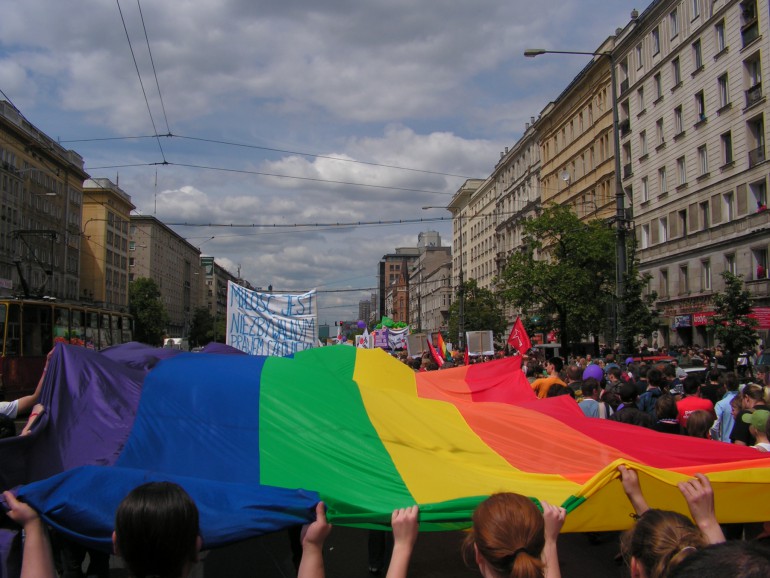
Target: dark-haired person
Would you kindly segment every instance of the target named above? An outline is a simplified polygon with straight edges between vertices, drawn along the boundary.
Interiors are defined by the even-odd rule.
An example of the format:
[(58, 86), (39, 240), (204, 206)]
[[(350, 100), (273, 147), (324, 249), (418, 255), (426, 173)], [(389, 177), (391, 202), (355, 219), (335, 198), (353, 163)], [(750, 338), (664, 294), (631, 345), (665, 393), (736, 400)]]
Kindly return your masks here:
[(554, 357), (546, 361), (545, 365), (548, 376), (534, 380), (531, 385), (538, 398), (546, 398), (549, 390), (553, 385), (557, 385), (567, 386), (561, 377), (561, 372), (563, 368), (563, 360), (559, 357)]
[(742, 421), (743, 416), (756, 410), (770, 410), (767, 404), (765, 395), (766, 391), (764, 387), (756, 384), (746, 384), (740, 394), (741, 409), (735, 418), (734, 426), (730, 436), (731, 441), (737, 445), (743, 445), (752, 446), (756, 441), (749, 431), (749, 425)]
[(600, 399), (600, 386), (598, 381), (593, 378), (588, 378), (583, 381), (582, 390), (583, 398), (579, 403), (580, 408), (586, 417), (606, 419), (612, 414), (612, 410), (608, 404)]

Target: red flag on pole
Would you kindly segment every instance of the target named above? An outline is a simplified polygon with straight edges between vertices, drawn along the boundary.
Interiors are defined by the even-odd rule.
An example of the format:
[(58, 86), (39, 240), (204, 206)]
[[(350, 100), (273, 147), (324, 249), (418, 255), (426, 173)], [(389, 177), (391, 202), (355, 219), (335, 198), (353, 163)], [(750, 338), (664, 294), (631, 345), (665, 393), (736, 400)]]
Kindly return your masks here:
[(467, 367), (469, 364), (470, 359), (469, 354), (469, 350), (467, 346), (468, 345), (466, 345), (464, 353), (464, 363)]
[(438, 353), (432, 343), (429, 337), (425, 339), (427, 339), (428, 346), (432, 357), (438, 366), (439, 368), (443, 366), (444, 362), (442, 358)]
[(532, 347), (531, 342), (519, 317), (517, 317), (507, 341), (509, 345), (517, 349), (521, 354), (525, 354)]

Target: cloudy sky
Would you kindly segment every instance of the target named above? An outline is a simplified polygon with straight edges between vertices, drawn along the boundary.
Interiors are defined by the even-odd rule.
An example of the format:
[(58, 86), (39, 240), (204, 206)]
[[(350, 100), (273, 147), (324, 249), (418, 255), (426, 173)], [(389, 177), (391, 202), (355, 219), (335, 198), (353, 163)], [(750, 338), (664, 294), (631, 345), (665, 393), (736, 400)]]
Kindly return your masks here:
[[(181, 0), (170, 2), (131, 0), (0, 0), (0, 89), (35, 126), (83, 156), (91, 176), (109, 178), (130, 195), (139, 213), (155, 215), (228, 269), (257, 285), (282, 290), (320, 290), (320, 322), (357, 318), (358, 302), (374, 292), (378, 259), (398, 247), (415, 246), (419, 231), (439, 230), (444, 245), (451, 244), (449, 221), (387, 225), (387, 221), (448, 218), (446, 210), (420, 210), (423, 205), (445, 206), (466, 178), (488, 177), (505, 146), (513, 146), (531, 116), (537, 116), (587, 62), (587, 57), (554, 55), (528, 59), (521, 56), (525, 47), (590, 51), (628, 22), (631, 9), (647, 7), (627, 0), (408, 0)], [(212, 227), (206, 225), (280, 225), (275, 227)], [(285, 225), (348, 224), (342, 228)]]

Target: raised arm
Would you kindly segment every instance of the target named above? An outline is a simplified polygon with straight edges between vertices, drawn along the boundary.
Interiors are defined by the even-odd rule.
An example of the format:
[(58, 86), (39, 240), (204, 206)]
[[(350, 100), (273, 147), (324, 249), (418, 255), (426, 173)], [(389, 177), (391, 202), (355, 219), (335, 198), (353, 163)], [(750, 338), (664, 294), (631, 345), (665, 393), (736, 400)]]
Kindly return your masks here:
[(303, 551), (298, 571), (297, 578), (324, 578), (325, 574), (323, 559), (323, 547), (325, 540), (331, 531), (332, 527), (327, 521), (325, 513), (326, 509), (323, 502), (319, 502), (316, 507), (316, 520), (310, 524), (303, 526), (301, 534), (301, 542)]
[(54, 567), (50, 545), (45, 527), (37, 512), (28, 505), (20, 501), (10, 492), (6, 491), (3, 495), (9, 508), (8, 516), (23, 527), (25, 532), (21, 578), (56, 578), (57, 574)]
[(637, 516), (641, 515), (649, 509), (649, 507), (642, 493), (637, 472), (622, 465), (617, 467), (620, 473), (621, 481), (623, 488), (633, 507)]
[(694, 479), (679, 483), (678, 487), (685, 498), (694, 521), (711, 544), (717, 544), (725, 541), (725, 537), (715, 515), (714, 494), (709, 480), (704, 474), (696, 473)]
[(397, 509), (393, 511), (391, 522), (394, 540), (393, 550), (386, 578), (406, 578), (408, 567), (414, 545), (418, 536), (419, 526), (419, 508), (415, 505), (408, 508)]
[(559, 563), (558, 559), (557, 542), (558, 536), (566, 518), (566, 510), (561, 507), (552, 505), (542, 500), (540, 502), (543, 509), (543, 514), (545, 525), (545, 542), (541, 558), (545, 566), (545, 578), (561, 578)]
[(54, 350), (52, 349), (47, 355), (45, 366), (35, 390), (33, 394), (19, 398), (17, 402), (17, 415), (22, 415), (30, 412), (38, 401), (39, 400), (45, 376)]

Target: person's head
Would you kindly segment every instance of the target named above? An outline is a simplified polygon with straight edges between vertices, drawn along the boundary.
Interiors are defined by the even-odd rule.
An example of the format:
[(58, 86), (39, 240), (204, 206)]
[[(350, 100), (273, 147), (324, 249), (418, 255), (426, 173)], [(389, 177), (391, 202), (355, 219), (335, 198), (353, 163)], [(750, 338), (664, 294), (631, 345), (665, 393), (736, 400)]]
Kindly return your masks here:
[(606, 370), (606, 374), (608, 381), (612, 383), (618, 383), (621, 379), (622, 373), (619, 367), (615, 366), (611, 366)]
[(588, 378), (583, 381), (581, 389), (584, 398), (589, 398), (598, 399), (600, 388), (599, 382), (593, 378)]
[(619, 393), (621, 402), (625, 404), (632, 404), (635, 402), (637, 395), (636, 387), (630, 383), (624, 383), (620, 386)]
[(743, 408), (746, 409), (752, 409), (755, 405), (765, 404), (765, 392), (762, 386), (755, 384), (746, 384), (742, 392)]
[(658, 420), (669, 419), (676, 419), (678, 414), (675, 398), (669, 394), (662, 394), (657, 399), (655, 403), (655, 414)]
[(659, 369), (652, 367), (647, 372), (647, 381), (649, 386), (661, 388), (666, 384), (663, 374)]
[(710, 430), (713, 425), (714, 419), (709, 411), (703, 410), (698, 410), (689, 414), (687, 418), (687, 424), (686, 431), (688, 436), (708, 439)]
[(707, 539), (691, 520), (679, 513), (661, 510), (649, 509), (641, 515), (633, 528), (621, 536), (621, 552), (631, 570), (631, 578), (661, 578), (667, 575), (693, 553), (707, 545)]
[(663, 366), (663, 373), (665, 378), (670, 381), (676, 379), (676, 372), (677, 366), (673, 363), (668, 363)]
[(483, 576), (487, 578), (500, 576), (522, 578), (542, 578), (544, 565), (540, 557), (545, 543), (544, 519), (541, 513), (531, 500), (521, 495), (513, 493), (498, 493), (491, 496), (478, 505), (473, 515), (473, 527), (465, 541), (463, 553), (466, 564), (471, 565), (471, 561), (476, 561)]
[(728, 372), (723, 375), (724, 385), (727, 391), (737, 391), (739, 387), (739, 381), (737, 375), (733, 372)]
[(684, 380), (682, 384), (682, 387), (685, 395), (695, 395), (699, 392), (700, 384), (696, 377), (689, 374)]
[(671, 574), (671, 578), (722, 578), (726, 576), (739, 576), (743, 578), (765, 578), (770, 575), (770, 551), (766, 546), (752, 541), (740, 540), (731, 540), (726, 542), (706, 547), (692, 554)]
[(749, 428), (751, 433), (754, 437), (767, 437), (767, 424), (770, 417), (770, 411), (759, 409), (751, 413), (747, 413), (742, 416), (742, 421), (750, 426)]
[(583, 368), (578, 365), (570, 365), (567, 369), (567, 377), (569, 382), (581, 381), (583, 377)]
[(573, 390), (569, 386), (565, 386), (560, 384), (553, 384), (548, 390), (546, 396), (547, 398), (560, 396), (567, 395), (575, 398), (575, 394)]
[(743, 399), (741, 395), (736, 395), (730, 400), (731, 412), (733, 418), (737, 418), (738, 415), (743, 408)]
[(546, 368), (549, 373), (560, 373), (562, 370), (564, 365), (563, 360), (559, 357), (555, 356), (548, 360), (546, 364)]
[(201, 546), (198, 509), (192, 499), (179, 485), (169, 482), (150, 482), (137, 487), (124, 498), (117, 509), (113, 542), (116, 554), (122, 557), (134, 578), (156, 576), (162, 578), (183, 578), (195, 562)]

